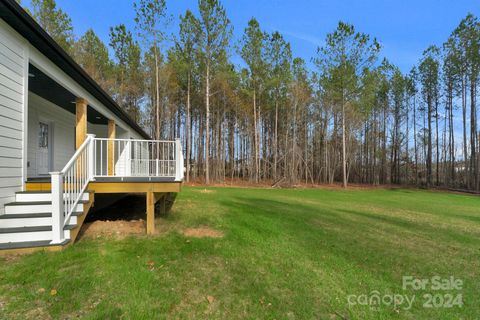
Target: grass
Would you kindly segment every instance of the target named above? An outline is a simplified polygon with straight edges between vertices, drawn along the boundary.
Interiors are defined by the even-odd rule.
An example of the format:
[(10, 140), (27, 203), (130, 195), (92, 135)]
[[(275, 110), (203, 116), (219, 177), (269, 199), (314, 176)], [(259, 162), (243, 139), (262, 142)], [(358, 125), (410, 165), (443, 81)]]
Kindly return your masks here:
[[(108, 239), (84, 240), (60, 253), (41, 253), (0, 261), (0, 319), (50, 319), (68, 318), (105, 319), (204, 318), (245, 319), (474, 319), (480, 315), (479, 295), (480, 289), (480, 197), (414, 190), (354, 190), (346, 191), (319, 189), (282, 190), (222, 188), (184, 188), (170, 216), (156, 221), (164, 232), (154, 237), (131, 237), (121, 240)], [(405, 274), (423, 278), (454, 276), (464, 282), (462, 290), (444, 291), (402, 289), (402, 278)], [(381, 295), (417, 295), (411, 309), (389, 306), (348, 305), (348, 295), (369, 294), (376, 290)], [(442, 294), (462, 294), (464, 306), (449, 308), (423, 308), (425, 293)], [(187, 238), (179, 230), (201, 226), (223, 231), (225, 238)]]

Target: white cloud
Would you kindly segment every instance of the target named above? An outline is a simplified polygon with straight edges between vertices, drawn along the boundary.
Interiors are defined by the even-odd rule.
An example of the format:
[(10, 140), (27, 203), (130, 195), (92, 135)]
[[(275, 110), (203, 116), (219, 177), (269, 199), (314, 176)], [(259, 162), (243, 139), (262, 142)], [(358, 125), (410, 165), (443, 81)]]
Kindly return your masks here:
[(282, 30), (277, 28), (268, 27), (266, 28), (271, 32), (277, 31), (283, 35), (292, 38), (308, 43), (316, 48), (317, 47), (322, 46), (324, 42), (323, 39), (317, 36), (311, 34), (300, 32)]
[(312, 45), (316, 47), (322, 46), (324, 42), (321, 38), (314, 35), (303, 33), (294, 32), (288, 31), (278, 31), (285, 35), (298, 39), (311, 44)]

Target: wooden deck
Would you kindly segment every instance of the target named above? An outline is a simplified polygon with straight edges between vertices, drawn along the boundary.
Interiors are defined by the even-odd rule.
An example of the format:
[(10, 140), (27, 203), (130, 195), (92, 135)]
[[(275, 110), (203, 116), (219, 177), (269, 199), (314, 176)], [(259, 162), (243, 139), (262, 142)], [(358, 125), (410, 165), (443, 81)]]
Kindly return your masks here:
[[(147, 234), (153, 234), (155, 231), (155, 205), (159, 202), (161, 207), (163, 207), (168, 193), (177, 193), (181, 191), (182, 182), (174, 181), (139, 181), (135, 182), (127, 181), (123, 182), (116, 179), (109, 181), (104, 179), (100, 181), (89, 182), (87, 189), (94, 194), (116, 194), (121, 193), (128, 194), (133, 193), (146, 195), (146, 206), (147, 210), (146, 215), (147, 226), (146, 230)], [(46, 179), (33, 179), (26, 182), (25, 185), (26, 191), (51, 191), (51, 182)]]

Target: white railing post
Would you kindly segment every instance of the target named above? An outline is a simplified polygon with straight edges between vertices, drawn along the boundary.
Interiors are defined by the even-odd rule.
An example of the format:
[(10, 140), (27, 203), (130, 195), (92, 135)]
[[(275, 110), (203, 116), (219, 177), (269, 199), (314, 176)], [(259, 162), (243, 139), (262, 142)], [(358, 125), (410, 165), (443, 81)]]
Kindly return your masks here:
[(63, 174), (60, 172), (51, 172), (51, 181), (52, 203), (52, 240), (51, 244), (58, 244), (64, 242), (64, 229), (63, 231), (64, 223), (64, 211), (63, 188)]
[(178, 181), (182, 181), (183, 179), (183, 158), (181, 141), (178, 137), (175, 141), (175, 147), (176, 145), (175, 153), (176, 169), (175, 176), (175, 180)]
[(132, 147), (132, 141), (130, 140), (126, 142), (126, 147), (124, 152), (126, 152), (124, 157), (125, 159), (125, 170), (124, 175), (129, 176), (133, 175), (132, 174), (132, 167), (135, 168), (137, 168), (136, 167), (135, 163), (133, 163), (135, 160), (135, 155), (132, 159), (132, 149), (135, 151), (135, 146)]
[(88, 148), (88, 176), (90, 181), (94, 181), (95, 179), (95, 163), (96, 155), (94, 154), (95, 150), (95, 134), (88, 134), (86, 139), (90, 139), (89, 145)]

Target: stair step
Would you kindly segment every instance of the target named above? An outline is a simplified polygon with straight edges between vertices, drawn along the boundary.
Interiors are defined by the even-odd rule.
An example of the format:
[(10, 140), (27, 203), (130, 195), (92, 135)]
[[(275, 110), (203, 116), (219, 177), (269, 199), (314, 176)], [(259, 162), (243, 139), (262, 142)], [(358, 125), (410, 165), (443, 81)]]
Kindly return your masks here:
[[(49, 201), (36, 201), (32, 202), (11, 202), (4, 205), (7, 206), (12, 206), (29, 205), (41, 205), (50, 204), (53, 202)], [(83, 204), (88, 203), (88, 200), (81, 200), (77, 203), (79, 203)]]
[[(0, 220), (4, 220), (22, 218), (42, 218), (51, 217), (53, 213), (49, 212), (44, 212), (46, 213), (41, 213), (21, 214), (8, 214), (0, 215)], [(1, 227), (1, 223), (0, 221), (0, 225)]]
[[(4, 229), (10, 228), (33, 227), (44, 226), (53, 224), (52, 223), (52, 219), (51, 217), (29, 218), (24, 218), (20, 217), (18, 218), (14, 218), (4, 219), (0, 220), (0, 227)], [(72, 221), (72, 222), (76, 222), (76, 218), (75, 217)]]
[[(36, 201), (34, 202), (13, 202), (5, 204), (5, 214), (26, 214), (37, 213), (52, 212), (52, 205), (51, 201)], [(80, 200), (76, 206), (74, 212), (83, 212), (83, 205), (89, 202), (85, 200)]]
[(16, 194), (45, 194), (45, 193), (49, 194), (52, 192), (50, 191), (41, 190), (37, 190), (35, 191), (17, 191)]
[(51, 204), (51, 201), (36, 201), (34, 202), (11, 202), (4, 205), (7, 206), (20, 206), (24, 205), (35, 206), (43, 205), (47, 204)]
[[(0, 228), (0, 243), (14, 243), (32, 241), (51, 241), (52, 237), (52, 225), (48, 226), (23, 227), (5, 228)], [(65, 239), (70, 239), (71, 230), (77, 228), (77, 225), (67, 225), (64, 229), (64, 235)]]
[[(35, 202), (50, 201), (52, 200), (52, 196), (50, 191), (23, 191), (19, 192), (16, 192), (16, 202)], [(91, 191), (86, 191), (82, 196), (82, 200), (89, 200), (90, 192)]]
[[(52, 213), (36, 213), (34, 214), (8, 214), (0, 216), (0, 228), (28, 227), (52, 225)], [(69, 220), (67, 224), (76, 224), (79, 216), (84, 212), (73, 213)]]
[[(5, 233), (0, 233), (0, 243), (12, 243), (32, 241), (52, 241), (52, 230), (40, 231), (32, 231), (31, 226), (30, 228), (26, 227), (27, 228), (23, 228), (23, 233), (21, 228), (17, 228), (16, 232), (10, 233), (5, 230)], [(64, 231), (66, 236), (68, 232), (68, 237), (64, 237), (69, 239), (70, 231)], [(2, 228), (3, 230), (6, 229), (13, 229), (11, 228)]]
[[(21, 218), (37, 218), (52, 217), (52, 213), (50, 212), (44, 212), (46, 213), (41, 213), (21, 214), (8, 214), (0, 215), (0, 220), (16, 219)], [(83, 214), (83, 212), (74, 212), (73, 211), (72, 216), (79, 216)], [(1, 223), (0, 221), (0, 225), (1, 227)]]
[[(45, 194), (50, 194), (51, 192), (52, 191), (40, 190), (37, 190), (33, 191), (17, 191), (16, 194)], [(92, 190), (85, 190), (84, 194), (85, 193), (91, 193), (94, 191)]]
[[(47, 226), (24, 227), (1, 228), (0, 229), (0, 234), (11, 233), (32, 232), (48, 231), (52, 231), (52, 227), (51, 225), (47, 225)], [(76, 228), (77, 227), (76, 223), (75, 225), (69, 224), (64, 227), (64, 230), (71, 230)]]
[(34, 227), (20, 227), (4, 228), (0, 228), (0, 234), (11, 233), (16, 233), (33, 232), (50, 231), (52, 230), (52, 226), (36, 226)]
[[(0, 250), (18, 249), (44, 247), (55, 246), (50, 243), (52, 241), (48, 240), (43, 240), (41, 241), (34, 241), (20, 242), (16, 242), (0, 243)], [(63, 246), (69, 243), (70, 241), (71, 240), (67, 239), (62, 242), (63, 243), (57, 244), (54, 245), (59, 245)]]

